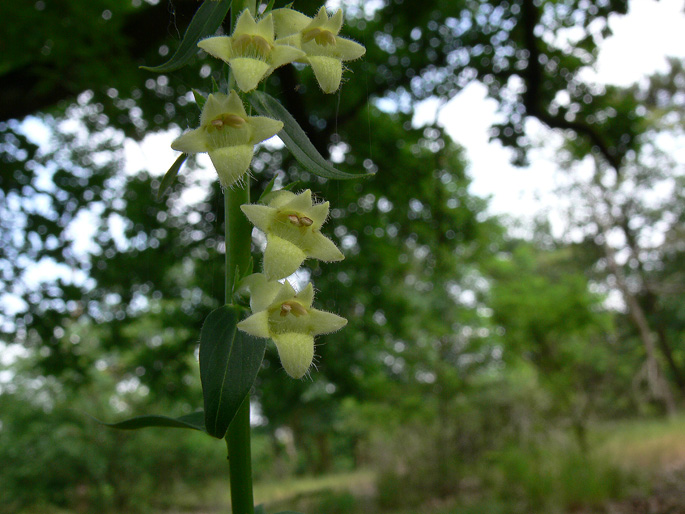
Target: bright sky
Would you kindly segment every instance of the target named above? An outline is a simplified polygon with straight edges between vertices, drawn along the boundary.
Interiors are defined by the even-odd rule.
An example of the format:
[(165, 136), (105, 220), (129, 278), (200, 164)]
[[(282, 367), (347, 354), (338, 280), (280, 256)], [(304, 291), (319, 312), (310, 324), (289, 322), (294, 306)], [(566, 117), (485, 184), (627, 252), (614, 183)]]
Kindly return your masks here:
[[(527, 168), (515, 168), (510, 163), (510, 153), (499, 144), (488, 140), (488, 129), (496, 118), (496, 101), (486, 98), (485, 87), (474, 82), (442, 108), (438, 114), (439, 122), (445, 126), (451, 137), (466, 148), (473, 180), (471, 192), (479, 196), (492, 196), (490, 212), (528, 218), (543, 209), (551, 207), (555, 202), (551, 193), (556, 183), (556, 165), (550, 157), (550, 150), (535, 150), (530, 154), (532, 165)], [(627, 86), (654, 72), (666, 70), (666, 56), (685, 57), (685, 45), (675, 43), (682, 42), (685, 31), (685, 17), (682, 0), (631, 0), (628, 15), (610, 17), (610, 25), (615, 34), (601, 45), (596, 71), (590, 78), (602, 83)], [(177, 155), (169, 147), (171, 137), (167, 134), (151, 135), (143, 146), (130, 142), (127, 146), (127, 169), (131, 172), (147, 168), (154, 174), (163, 174)], [(438, 102), (429, 99), (416, 110), (415, 123), (420, 124), (434, 121)], [(537, 122), (531, 121), (528, 125), (534, 137), (549, 139), (549, 132)], [(211, 180), (213, 176), (211, 171), (206, 178)]]
[[(551, 193), (557, 180), (555, 163), (548, 157), (549, 151), (533, 151), (530, 155), (532, 165), (528, 168), (514, 168), (509, 161), (509, 152), (498, 143), (488, 141), (488, 128), (496, 117), (496, 101), (486, 99), (485, 88), (479, 84), (472, 84), (441, 109), (438, 119), (446, 128), (451, 137), (465, 147), (471, 164), (470, 171), (473, 181), (471, 191), (478, 196), (492, 196), (491, 213), (530, 217), (542, 209), (552, 207), (555, 201)], [(610, 25), (614, 33), (601, 47), (593, 79), (600, 83), (627, 86), (654, 72), (667, 70), (666, 56), (685, 57), (684, 37), (685, 29), (684, 1), (680, 0), (631, 0), (628, 15), (610, 17)], [(415, 122), (433, 121), (436, 110), (436, 102), (428, 100), (417, 112)], [(543, 136), (549, 131), (532, 121), (529, 125), (533, 132)]]
[[(510, 165), (510, 153), (499, 144), (488, 140), (488, 129), (495, 119), (496, 101), (486, 99), (484, 87), (474, 83), (466, 88), (437, 113), (440, 123), (444, 125), (451, 137), (466, 148), (473, 180), (471, 190), (476, 196), (491, 196), (490, 211), (497, 214), (509, 214), (518, 218), (529, 218), (544, 209), (553, 209), (556, 200), (551, 193), (558, 177), (551, 149), (533, 151), (530, 155), (532, 166), (522, 169)], [(637, 81), (649, 73), (666, 70), (666, 56), (685, 57), (685, 45), (675, 43), (682, 42), (685, 31), (685, 17), (682, 0), (631, 0), (628, 16), (613, 16), (609, 23), (615, 34), (602, 45), (594, 78), (599, 82), (626, 86)], [(160, 177), (174, 161), (177, 155), (169, 146), (176, 134), (162, 133), (149, 135), (141, 146), (130, 140), (125, 145), (126, 169), (130, 174), (145, 169)], [(49, 132), (41, 122), (30, 117), (22, 123), (26, 133), (39, 144), (47, 144)], [(429, 100), (422, 104), (416, 112), (415, 123), (420, 124), (434, 121), (438, 102)], [(200, 163), (207, 162), (207, 170), (200, 173), (200, 181), (215, 181), (215, 174), (205, 155), (200, 155)], [(35, 274), (36, 281), (62, 274), (51, 266), (38, 266), (43, 271)], [(549, 131), (533, 120), (529, 125), (533, 134), (550, 139)], [(92, 223), (86, 217), (74, 227), (75, 233), (90, 233)], [(189, 201), (202, 196), (202, 188), (186, 188), (184, 194)]]

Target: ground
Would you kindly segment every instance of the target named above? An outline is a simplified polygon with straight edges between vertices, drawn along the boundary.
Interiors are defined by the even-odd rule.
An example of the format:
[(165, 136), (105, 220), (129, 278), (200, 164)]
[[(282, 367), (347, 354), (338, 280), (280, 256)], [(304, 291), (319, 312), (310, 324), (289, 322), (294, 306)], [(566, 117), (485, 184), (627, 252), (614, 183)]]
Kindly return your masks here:
[[(514, 505), (501, 497), (497, 498), (484, 497), (485, 492), (474, 486), (475, 495), (466, 487), (456, 496), (438, 499), (428, 499), (420, 506), (397, 510), (380, 511), (376, 503), (376, 473), (366, 470), (321, 476), (276, 480), (255, 484), (256, 502), (265, 504), (269, 513), (293, 509), (309, 514), (550, 514), (685, 514), (685, 415), (674, 419), (634, 420), (597, 426), (593, 428), (592, 452), (600, 462), (608, 462), (638, 479), (623, 488), (619, 498), (602, 498), (598, 500), (573, 502), (552, 512), (547, 508), (536, 510)], [(225, 482), (218, 480), (197, 496), (187, 491), (168, 499), (173, 508), (160, 508), (155, 514), (223, 514), (229, 510)], [(580, 480), (575, 476), (569, 480)]]

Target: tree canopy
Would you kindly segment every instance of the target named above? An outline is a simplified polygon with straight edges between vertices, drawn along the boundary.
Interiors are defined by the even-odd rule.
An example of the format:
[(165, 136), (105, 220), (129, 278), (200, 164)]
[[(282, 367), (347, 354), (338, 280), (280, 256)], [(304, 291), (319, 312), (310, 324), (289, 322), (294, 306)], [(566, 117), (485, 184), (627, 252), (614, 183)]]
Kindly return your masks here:
[[(365, 59), (348, 64), (355, 77), (335, 97), (321, 93), (309, 69), (279, 68), (269, 89), (306, 130), (316, 148), (345, 172), (374, 171), (374, 177), (360, 182), (331, 182), (303, 172), (285, 149), (272, 145), (260, 146), (252, 168), (255, 188), (286, 176), (334, 201), (334, 239), (347, 258), (333, 270), (315, 265), (310, 270), (325, 304), (349, 319), (349, 327), (322, 340), (318, 370), (310, 381), (286, 381), (273, 348), (268, 348), (256, 394), (269, 427), (290, 426), (298, 442), (316, 441), (312, 467), (327, 468), (331, 454), (325, 438), (333, 426), (355, 433), (341, 418), (347, 407), (364, 403), (380, 410), (388, 403), (414, 416), (447, 421), (432, 451), (440, 454), (441, 446), (482, 453), (496, 413), (516, 414), (529, 407), (511, 389), (538, 390), (537, 375), (548, 399), (539, 400), (539, 411), (574, 424), (582, 438), (582, 423), (601, 409), (627, 412), (639, 398), (620, 396), (644, 362), (653, 335), (654, 356), (665, 382), (685, 392), (685, 356), (676, 343), (685, 331), (681, 291), (683, 254), (682, 169), (653, 149), (658, 132), (682, 130), (683, 64), (672, 60), (670, 72), (652, 78), (647, 87), (618, 88), (585, 82), (583, 73), (595, 63), (599, 43), (609, 35), (608, 17), (627, 13), (628, 0), (424, 0), (387, 0), (378, 2), (344, 2), (348, 36), (367, 46)], [(194, 0), (116, 2), (112, 0), (39, 2), (1, 5), (0, 51), (0, 298), (10, 308), (0, 321), (3, 342), (20, 344), (30, 355), (24, 374), (57, 378), (64, 388), (87, 391), (104, 373), (112, 383), (142, 385), (146, 399), (126, 397), (124, 409), (170, 397), (179, 413), (194, 410), (199, 402), (195, 352), (202, 322), (223, 300), (223, 206), (219, 184), (205, 182), (195, 171), (199, 161), (189, 157), (168, 195), (154, 199), (161, 180), (147, 170), (125, 173), (124, 143), (193, 126), (199, 113), (191, 91), (210, 76), (220, 83), (223, 67), (200, 51), (187, 68), (161, 76), (139, 68), (161, 63), (173, 52), (199, 4)], [(532, 143), (525, 124), (531, 117), (564, 135), (559, 164), (571, 171), (582, 162), (594, 162), (594, 180), (569, 187), (567, 198), (575, 199), (569, 224), (583, 231), (582, 241), (556, 241), (541, 227), (534, 241), (517, 241), (487, 209), (487, 201), (472, 195), (464, 149), (439, 124), (416, 126), (412, 121), (415, 104), (430, 97), (445, 103), (473, 81), (483, 84), (503, 115), (490, 134), (511, 149), (515, 163), (524, 164)], [(616, 281), (632, 311), (616, 320), (603, 303)], [(649, 205), (647, 192), (675, 176), (677, 186), (659, 205)], [(297, 0), (294, 7), (311, 14), (319, 4), (312, 0)], [(652, 245), (649, 229), (661, 226), (664, 240)], [(624, 243), (607, 248), (610, 233), (620, 233)], [(631, 256), (611, 266), (611, 258), (623, 251)], [(456, 426), (464, 413), (473, 414), (472, 423)]]

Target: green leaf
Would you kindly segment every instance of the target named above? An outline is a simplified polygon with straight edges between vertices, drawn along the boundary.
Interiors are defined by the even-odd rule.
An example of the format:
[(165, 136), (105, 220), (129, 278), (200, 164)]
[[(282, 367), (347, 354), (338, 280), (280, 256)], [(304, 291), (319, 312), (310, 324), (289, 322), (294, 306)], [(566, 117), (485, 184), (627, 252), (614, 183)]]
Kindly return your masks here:
[(301, 187), (304, 183), (301, 181), (295, 181), (293, 182), (288, 184), (283, 187), (282, 190), (288, 190), (292, 191), (294, 189)]
[(276, 99), (261, 91), (255, 91), (247, 95), (251, 104), (259, 114), (265, 116), (282, 121), (285, 125), (278, 135), (300, 164), (307, 170), (322, 177), (332, 179), (354, 179), (372, 176), (370, 173), (354, 174), (343, 172), (335, 168), (319, 153), (306, 135), (304, 131), (286, 109)]
[(141, 66), (141, 68), (153, 72), (164, 73), (176, 70), (182, 67), (190, 61), (196, 54), (198, 50), (197, 43), (200, 39), (212, 35), (216, 31), (223, 21), (231, 6), (232, 0), (221, 0), (217, 1), (205, 0), (195, 14), (186, 31), (179, 47), (171, 58), (164, 64), (154, 67)]
[(163, 427), (193, 429), (201, 431), (205, 431), (204, 416), (204, 412), (201, 411), (182, 416), (178, 418), (171, 418), (166, 416), (154, 415), (145, 415), (132, 418), (116, 423), (106, 423), (96, 420), (103, 425), (113, 428), (125, 430), (131, 430), (152, 427)]
[(201, 112), (207, 100), (207, 96), (206, 98), (202, 93), (197, 90), (193, 88), (192, 91), (194, 98)]
[(223, 438), (230, 423), (242, 402), (248, 394), (254, 382), (264, 356), (266, 340), (256, 338), (238, 330), (236, 326), (244, 309), (239, 307), (226, 305), (211, 312), (205, 321), (201, 331), (199, 360), (205, 410), (206, 433), (218, 438)]
[(272, 191), (277, 177), (279, 175), (275, 174), (273, 178), (270, 181), (262, 192), (257, 202), (258, 203), (267, 195)]
[(275, 0), (270, 0), (267, 6), (262, 15), (262, 16), (266, 16), (267, 14), (273, 10), (273, 5), (274, 7)]
[(179, 172), (182, 165), (188, 157), (188, 154), (184, 154), (186, 153), (180, 155), (165, 174), (161, 182), (158, 190), (157, 199), (159, 201), (167, 190), (171, 187)]
[(255, 506), (254, 513), (255, 514), (266, 514), (265, 506), (262, 504)]

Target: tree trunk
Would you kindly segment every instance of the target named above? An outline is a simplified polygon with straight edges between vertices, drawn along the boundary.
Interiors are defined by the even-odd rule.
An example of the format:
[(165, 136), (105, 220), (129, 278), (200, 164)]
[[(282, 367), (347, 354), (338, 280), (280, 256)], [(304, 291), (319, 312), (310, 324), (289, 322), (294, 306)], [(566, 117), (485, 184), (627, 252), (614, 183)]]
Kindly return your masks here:
[(660, 325), (656, 327), (657, 340), (659, 344), (659, 347), (667, 362), (673, 376), (673, 378), (681, 393), (685, 394), (685, 377), (681, 369), (676, 362), (670, 345), (663, 326)]
[[(633, 258), (637, 264), (637, 268), (645, 295), (642, 304), (642, 308), (646, 318), (655, 315), (659, 310), (657, 294), (654, 292), (647, 279), (644, 265), (641, 258), (637, 236), (631, 228), (628, 222), (629, 217), (622, 208), (620, 223), (617, 224), (623, 233)], [(685, 393), (685, 375), (674, 359), (672, 349), (667, 337), (663, 325), (655, 326), (658, 346), (669, 367), (674, 380), (681, 392)], [(604, 188), (603, 192), (606, 196), (606, 191)]]
[(643, 310), (636, 298), (630, 291), (625, 276), (615, 260), (614, 250), (608, 244), (606, 240), (606, 231), (598, 221), (598, 225), (602, 228), (602, 235), (604, 239), (603, 247), (609, 268), (616, 278), (616, 282), (627, 306), (630, 318), (637, 330), (646, 352), (646, 364), (647, 368), (646, 379), (652, 395), (656, 398), (663, 400), (668, 415), (675, 415), (675, 403), (669, 383), (663, 375), (656, 354), (656, 346), (654, 338)]

